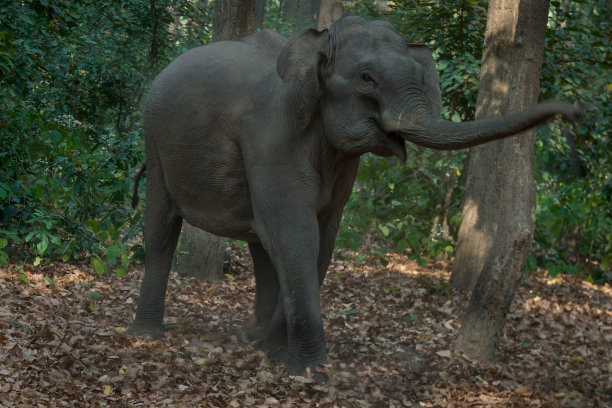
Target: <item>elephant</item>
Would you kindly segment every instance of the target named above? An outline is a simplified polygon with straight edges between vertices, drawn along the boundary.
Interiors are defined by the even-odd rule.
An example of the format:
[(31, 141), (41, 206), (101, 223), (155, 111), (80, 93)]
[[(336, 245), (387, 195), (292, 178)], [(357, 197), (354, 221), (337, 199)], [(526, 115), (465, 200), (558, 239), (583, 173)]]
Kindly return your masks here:
[(135, 318), (127, 332), (133, 335), (161, 336), (166, 289), (174, 251), (183, 221), (216, 235), (246, 241), (254, 262), (255, 284), (255, 318), (263, 337), (261, 343), (271, 359), (285, 361), (289, 375), (320, 372), (327, 359), (319, 291), (329, 266), (342, 213), (353, 187), (360, 156), (367, 152), (406, 160), (405, 141), (435, 149), (460, 149), (513, 135), (545, 122), (559, 113), (572, 122), (582, 118), (580, 109), (566, 102), (541, 103), (514, 114), (492, 119), (459, 123), (442, 120), (439, 81), (434, 60), (427, 45), (407, 44), (389, 22), (351, 17), (340, 18), (328, 31), (307, 30), (290, 41), (274, 31), (264, 30), (237, 41), (221, 41), (191, 49), (170, 63), (153, 81), (144, 106), (143, 119), (146, 158), (145, 269)]

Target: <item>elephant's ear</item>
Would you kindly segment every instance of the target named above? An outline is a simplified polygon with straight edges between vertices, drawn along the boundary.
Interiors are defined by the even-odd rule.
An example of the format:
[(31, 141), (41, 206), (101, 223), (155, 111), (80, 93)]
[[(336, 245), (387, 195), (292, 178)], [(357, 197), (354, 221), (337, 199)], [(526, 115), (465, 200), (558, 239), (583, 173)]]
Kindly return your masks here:
[(320, 70), (322, 65), (327, 59), (325, 53), (329, 35), (327, 30), (319, 31), (313, 29), (309, 29), (290, 41), (282, 50), (277, 59), (277, 73), (284, 82), (289, 82), (292, 76), (298, 79), (302, 86), (299, 98), (300, 98), (298, 112), (301, 126), (304, 127), (309, 123), (314, 112), (317, 104), (322, 94), (322, 87), (320, 83)]
[(408, 44), (409, 52), (410, 56), (425, 68), (424, 89), (425, 96), (435, 116), (439, 116), (442, 110), (441, 95), (437, 68), (430, 49), (426, 45), (418, 44)]

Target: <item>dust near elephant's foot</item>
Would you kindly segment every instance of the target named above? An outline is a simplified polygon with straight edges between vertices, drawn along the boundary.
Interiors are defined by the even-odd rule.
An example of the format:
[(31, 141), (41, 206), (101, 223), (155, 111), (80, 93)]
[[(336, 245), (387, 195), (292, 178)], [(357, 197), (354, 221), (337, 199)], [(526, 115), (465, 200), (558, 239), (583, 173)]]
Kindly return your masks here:
[(266, 332), (266, 326), (256, 323), (258, 322), (254, 319), (245, 324), (245, 325), (242, 329), (243, 334), (248, 341), (261, 343), (264, 340)]

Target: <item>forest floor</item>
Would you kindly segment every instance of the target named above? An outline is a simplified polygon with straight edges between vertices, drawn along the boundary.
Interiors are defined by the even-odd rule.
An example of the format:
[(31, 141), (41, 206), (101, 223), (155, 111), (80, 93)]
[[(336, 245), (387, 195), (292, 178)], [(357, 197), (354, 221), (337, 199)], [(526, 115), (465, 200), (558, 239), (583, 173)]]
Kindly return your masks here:
[(389, 255), (385, 267), (379, 257), (343, 252), (336, 255), (322, 289), (323, 314), (330, 363), (328, 384), (318, 385), (303, 377), (290, 377), (283, 366), (271, 363), (244, 334), (244, 326), (253, 319), (254, 285), (251, 262), (245, 250), (232, 247), (229, 272), (222, 282), (214, 284), (172, 274), (168, 289), (166, 316), (174, 328), (158, 341), (130, 337), (124, 332), (133, 319), (143, 267), (136, 267), (121, 279), (109, 276), (99, 277), (89, 267), (60, 264), (40, 268), (26, 267), (21, 276), (16, 265), (0, 269), (0, 406), (22, 406), (276, 407), (612, 407), (612, 287), (592, 285), (573, 276), (549, 277), (542, 271), (525, 276), (515, 298), (493, 363), (473, 362), (452, 353), (453, 343), (469, 296), (448, 288), (449, 265), (436, 262), (422, 269), (406, 256)]

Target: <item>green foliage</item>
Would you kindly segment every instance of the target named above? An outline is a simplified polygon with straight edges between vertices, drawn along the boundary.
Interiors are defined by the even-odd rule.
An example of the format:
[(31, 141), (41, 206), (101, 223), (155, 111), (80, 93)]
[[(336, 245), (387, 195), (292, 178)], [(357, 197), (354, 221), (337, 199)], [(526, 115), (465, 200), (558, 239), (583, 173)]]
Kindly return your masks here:
[(89, 0), (38, 1), (7, 2), (0, 4), (0, 113), (0, 215), (3, 224), (0, 233), (0, 265), (6, 265), (10, 256), (21, 262), (72, 261), (88, 258), (98, 274), (112, 268), (119, 277), (125, 274), (133, 248), (130, 242), (142, 231), (142, 213), (133, 213), (129, 206), (133, 173), (144, 161), (142, 136), (139, 123), (141, 104), (150, 80), (159, 69), (180, 52), (209, 39), (208, 14), (197, 9), (192, 1), (148, 1), (96, 2)]
[[(192, 0), (96, 2), (89, 0), (26, 0), (0, 3), (0, 218), (0, 266), (8, 266), (10, 258), (36, 265), (51, 260), (86, 261), (100, 275), (112, 270), (118, 275), (124, 274), (133, 256), (142, 257), (143, 246), (132, 244), (142, 231), (142, 212), (129, 209), (132, 176), (144, 159), (140, 119), (141, 105), (152, 77), (170, 60), (187, 49), (210, 41), (212, 5), (203, 10)], [(528, 269), (544, 266), (551, 272), (589, 273), (589, 279), (599, 282), (610, 280), (612, 256), (612, 193), (609, 120), (612, 116), (610, 99), (610, 10), (595, 0), (584, 0), (568, 3), (552, 2), (540, 98), (576, 101), (587, 113), (586, 121), (569, 132), (561, 120), (539, 129), (536, 146), (536, 167), (538, 194), (534, 252), (528, 259)], [(338, 237), (338, 246), (356, 249), (369, 233), (389, 247), (372, 251), (381, 256), (390, 248), (400, 253), (407, 251), (422, 264), (430, 257), (451, 253), (459, 220), (465, 151), (447, 155), (409, 145), (407, 164), (366, 154), (362, 160), (355, 189), (347, 206)], [(488, 2), (479, 0), (403, 0), (387, 3), (386, 11), (370, 0), (350, 1), (351, 12), (370, 18), (386, 17), (410, 41), (429, 45), (438, 64), (445, 119), (470, 120), (474, 115)], [(279, 1), (269, 3), (265, 26), (290, 36), (301, 30), (282, 18)]]
[[(446, 172), (447, 179), (450, 173), (458, 171), (454, 159), (449, 160), (439, 152), (408, 145), (408, 161), (403, 165), (396, 160), (382, 158), (372, 155), (363, 156), (359, 169), (356, 186), (346, 207), (337, 241), (338, 246), (357, 250), (362, 236), (372, 233), (391, 244), (396, 252), (401, 253), (408, 249), (419, 262), (424, 263), (427, 256), (435, 257), (443, 253), (451, 255), (453, 250), (449, 237), (439, 232), (432, 216), (432, 209), (435, 209), (440, 198), (440, 172)], [(454, 202), (450, 211), (455, 214), (459, 212), (458, 199)]]
[(609, 75), (610, 62), (612, 58), (609, 42), (612, 17), (612, 11), (600, 2), (586, 0), (564, 4), (552, 2), (541, 85), (541, 99), (565, 99), (578, 103), (585, 112), (586, 118), (580, 125), (569, 128), (558, 120), (548, 128), (540, 128), (536, 144), (536, 179), (538, 190), (535, 238), (537, 261), (553, 275), (560, 272), (585, 274), (590, 280), (600, 283), (612, 279), (612, 272), (608, 261), (612, 256), (612, 163), (609, 119), (612, 115), (612, 104), (610, 100), (611, 85)]
[[(337, 242), (337, 246), (356, 249), (363, 234), (372, 233), (392, 244), (395, 251), (402, 253), (407, 249), (420, 264), (424, 265), (428, 257), (451, 256), (453, 252), (454, 234), (460, 218), (460, 201), (462, 186), (459, 176), (466, 156), (466, 150), (449, 155), (407, 144), (408, 157), (405, 164), (399, 164), (393, 159), (382, 159), (373, 155), (367, 155), (362, 157), (355, 190), (346, 208)], [(473, 119), (479, 81), (479, 68), (486, 21), (486, 2), (480, 1), (425, 1), (417, 3), (406, 0), (392, 3), (387, 11), (378, 9), (368, 2), (352, 2), (352, 11), (366, 18), (384, 18), (391, 22), (409, 43), (423, 43), (429, 46), (437, 63), (443, 102), (443, 115), (446, 119), (457, 121)], [(446, 204), (444, 195), (451, 189), (451, 201)]]

